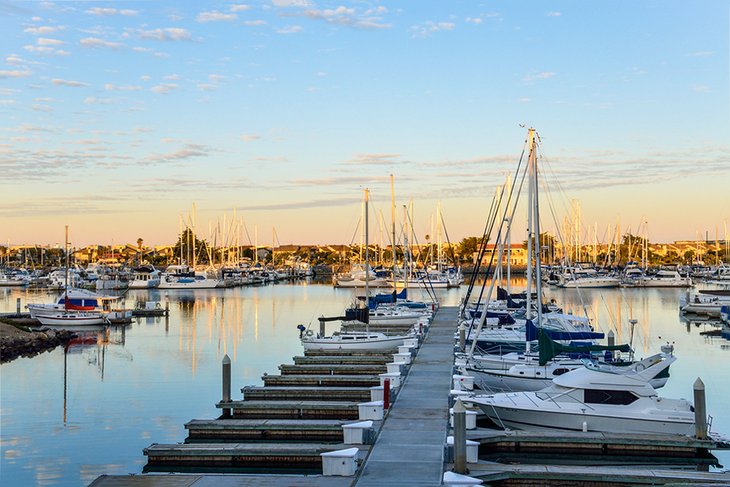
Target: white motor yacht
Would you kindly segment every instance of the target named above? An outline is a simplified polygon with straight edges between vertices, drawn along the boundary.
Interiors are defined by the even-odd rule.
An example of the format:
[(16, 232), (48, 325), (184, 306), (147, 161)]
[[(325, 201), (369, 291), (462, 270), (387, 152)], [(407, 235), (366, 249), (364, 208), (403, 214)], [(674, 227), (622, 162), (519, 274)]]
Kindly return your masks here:
[(536, 392), (515, 392), (468, 396), (465, 401), (476, 405), (496, 424), (506, 428), (534, 430), (561, 430), (693, 435), (695, 426), (693, 406), (685, 399), (668, 399), (659, 397), (649, 382), (659, 364), (629, 373), (618, 373), (610, 368), (590, 365), (585, 366), (554, 378), (551, 386)]

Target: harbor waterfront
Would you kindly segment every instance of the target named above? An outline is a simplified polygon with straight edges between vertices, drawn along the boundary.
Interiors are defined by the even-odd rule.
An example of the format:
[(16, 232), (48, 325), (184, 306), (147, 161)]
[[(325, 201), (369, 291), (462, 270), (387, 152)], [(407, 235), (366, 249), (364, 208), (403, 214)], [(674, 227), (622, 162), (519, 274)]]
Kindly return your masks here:
[[(85, 333), (65, 351), (61, 348), (30, 358), (21, 358), (1, 366), (2, 458), (0, 481), (3, 485), (87, 485), (101, 474), (140, 473), (146, 461), (141, 450), (153, 443), (177, 443), (185, 438), (183, 424), (191, 419), (217, 417), (215, 403), (220, 397), (220, 362), (226, 353), (232, 359), (233, 397), (240, 397), (239, 387), (260, 383), (263, 373), (275, 373), (277, 366), (302, 353), (296, 324), (317, 326), (317, 316), (337, 316), (353, 299), (355, 291), (304, 281), (296, 283), (254, 287), (169, 292), (134, 290), (124, 295), (128, 307), (150, 299), (170, 303), (170, 317), (138, 318), (130, 326)], [(682, 289), (601, 289), (585, 290), (545, 288), (546, 299), (553, 299), (578, 315), (585, 308), (597, 328), (605, 332), (614, 327), (618, 344), (628, 342), (632, 334), (628, 320), (636, 319), (633, 343), (638, 357), (653, 355), (666, 342), (674, 343), (678, 359), (662, 395), (691, 399), (693, 381), (700, 376), (706, 385), (708, 413), (713, 417), (712, 431), (730, 433), (730, 414), (725, 406), (730, 398), (723, 371), (730, 352), (730, 342), (719, 336), (707, 336), (699, 333), (711, 328), (708, 323), (683, 321), (678, 310)], [(50, 301), (55, 294), (42, 290), (0, 289), (0, 312), (15, 311), (16, 302)], [(464, 292), (463, 288), (435, 290), (442, 305), (458, 305)], [(717, 452), (720, 464), (730, 465), (730, 452)], [(512, 281), (515, 289), (525, 286), (523, 279)], [(337, 329), (338, 323), (330, 323), (327, 331)]]

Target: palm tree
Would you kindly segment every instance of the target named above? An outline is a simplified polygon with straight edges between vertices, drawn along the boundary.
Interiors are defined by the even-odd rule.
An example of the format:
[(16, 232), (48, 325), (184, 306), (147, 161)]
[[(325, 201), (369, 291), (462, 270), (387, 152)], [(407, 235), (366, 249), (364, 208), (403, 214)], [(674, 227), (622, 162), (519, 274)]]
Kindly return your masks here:
[(142, 238), (138, 238), (136, 242), (138, 247), (138, 265), (141, 265), (142, 253), (143, 240)]

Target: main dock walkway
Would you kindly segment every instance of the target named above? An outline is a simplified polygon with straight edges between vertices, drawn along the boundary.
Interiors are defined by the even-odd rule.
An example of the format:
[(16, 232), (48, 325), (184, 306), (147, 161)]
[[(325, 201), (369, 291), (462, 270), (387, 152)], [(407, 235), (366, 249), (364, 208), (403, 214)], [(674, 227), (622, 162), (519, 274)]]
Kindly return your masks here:
[(440, 486), (444, 469), (444, 454), (448, 425), (448, 401), (452, 377), (454, 338), (458, 309), (454, 307), (444, 307), (437, 312), (435, 318), (394, 403), (385, 420), (378, 437), (355, 483), (358, 487), (380, 487), (384, 485)]

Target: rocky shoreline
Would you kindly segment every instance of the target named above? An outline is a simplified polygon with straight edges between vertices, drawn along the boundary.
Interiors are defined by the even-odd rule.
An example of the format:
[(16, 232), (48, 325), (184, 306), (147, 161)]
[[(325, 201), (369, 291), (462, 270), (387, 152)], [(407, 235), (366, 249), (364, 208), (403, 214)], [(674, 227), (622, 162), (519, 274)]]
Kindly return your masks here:
[(4, 363), (9, 362), (21, 356), (28, 357), (36, 355), (54, 349), (60, 345), (64, 345), (77, 335), (74, 332), (65, 330), (25, 331), (11, 324), (5, 323), (0, 323), (0, 363)]

